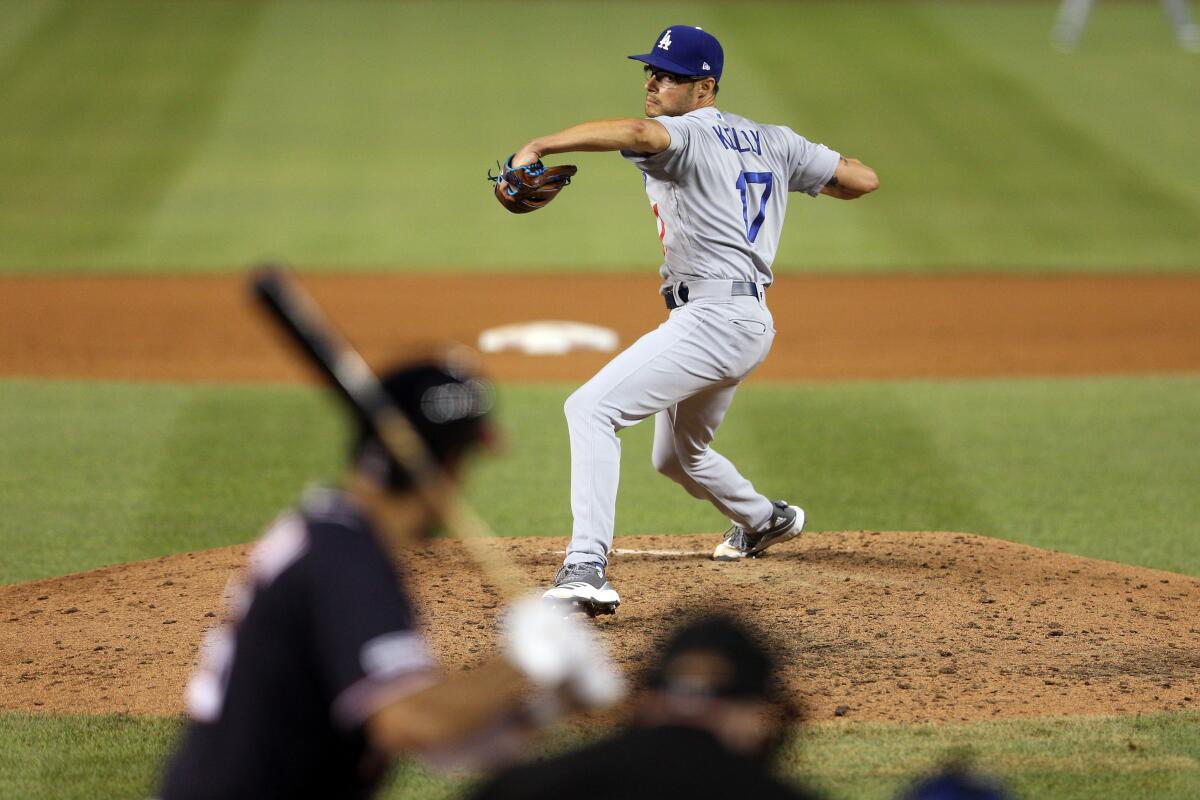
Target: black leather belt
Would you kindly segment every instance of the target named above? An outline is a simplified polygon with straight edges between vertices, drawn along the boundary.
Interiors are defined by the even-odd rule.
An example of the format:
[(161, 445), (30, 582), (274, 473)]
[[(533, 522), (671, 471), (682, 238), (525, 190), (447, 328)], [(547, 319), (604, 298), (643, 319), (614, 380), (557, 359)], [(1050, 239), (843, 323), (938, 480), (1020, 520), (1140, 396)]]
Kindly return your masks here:
[[(673, 310), (687, 303), (689, 298), (689, 291), (686, 283), (678, 283), (663, 289), (662, 294), (668, 309)], [(750, 296), (760, 299), (760, 293), (758, 285), (754, 282), (742, 281), (730, 281), (730, 296)]]

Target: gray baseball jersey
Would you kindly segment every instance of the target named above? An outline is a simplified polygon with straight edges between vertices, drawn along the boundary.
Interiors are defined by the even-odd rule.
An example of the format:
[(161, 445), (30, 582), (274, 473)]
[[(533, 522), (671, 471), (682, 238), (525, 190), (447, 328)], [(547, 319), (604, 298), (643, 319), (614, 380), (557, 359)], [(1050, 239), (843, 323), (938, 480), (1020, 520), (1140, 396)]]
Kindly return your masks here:
[(764, 125), (708, 106), (678, 117), (657, 117), (672, 139), (667, 150), (650, 156), (624, 151), (622, 155), (641, 168), (666, 258), (660, 272), (665, 283), (701, 279), (746, 280), (769, 286), (773, 279), (771, 266), (777, 251), (790, 192), (804, 192), (815, 197), (834, 174), (840, 155), (824, 145), (813, 143), (784, 126)]

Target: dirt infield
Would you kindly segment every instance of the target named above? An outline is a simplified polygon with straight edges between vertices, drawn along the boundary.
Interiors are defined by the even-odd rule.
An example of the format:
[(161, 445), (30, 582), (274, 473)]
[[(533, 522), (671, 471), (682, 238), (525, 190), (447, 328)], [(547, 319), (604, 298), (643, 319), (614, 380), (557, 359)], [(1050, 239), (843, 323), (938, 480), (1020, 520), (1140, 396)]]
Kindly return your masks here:
[[(1120, 277), (785, 277), (767, 295), (779, 331), (771, 354), (754, 379), (785, 380), (1173, 372), (1200, 370), (1200, 276)], [(127, 278), (0, 278), (0, 375), (167, 380), (292, 381), (306, 375), (252, 311), (240, 276)], [(386, 276), (309, 276), (303, 280), (373, 364), (393, 360), (417, 343), (448, 338), (472, 344), (487, 327), (538, 319), (576, 320), (615, 328), (625, 346), (665, 317), (654, 277)], [(582, 353), (566, 356), (534, 357), (500, 354), (486, 359), (491, 373), (500, 380), (585, 380), (607, 361), (607, 354)]]
[[(610, 571), (626, 599), (617, 615), (595, 623), (622, 666), (634, 673), (674, 625), (695, 609), (723, 608), (753, 619), (777, 639), (788, 688), (816, 720), (833, 719), (840, 705), (847, 720), (951, 721), (1002, 717), (1144, 712), (1200, 706), (1200, 579), (1091, 560), (961, 533), (816, 533), (754, 561), (722, 565), (706, 559), (717, 536), (622, 537)], [(92, 572), (0, 588), (0, 709), (87, 712), (175, 713), (203, 631), (219, 621), (224, 583), (245, 555), (242, 546), (111, 567)], [(498, 602), (455, 542), (440, 541), (407, 559), (407, 573), (428, 633), (445, 665), (472, 664), (492, 652)], [(530, 538), (495, 541), (535, 580), (551, 575), (561, 558), (562, 539)]]
[[(634, 671), (684, 613), (716, 606), (744, 613), (776, 634), (791, 690), (820, 721), (844, 705), (847, 720), (959, 720), (1030, 715), (1142, 712), (1200, 706), (1200, 582), (1190, 577), (1067, 556), (962, 533), (812, 533), (768, 558), (722, 566), (705, 559), (718, 536), (624, 537), (611, 572), (627, 601), (616, 617), (596, 622), (622, 664)], [(1200, 277), (894, 278), (787, 277), (769, 296), (779, 332), (773, 352), (755, 379), (829, 379), (1171, 372), (1200, 370)], [(244, 556), (244, 546), (189, 554), (0, 588), (0, 710), (177, 713), (203, 630), (218, 623), (223, 585)], [(250, 310), (239, 277), (196, 278), (0, 278), (0, 376), (181, 380), (294, 381), (305, 375)], [(534, 319), (568, 319), (613, 326), (625, 344), (664, 318), (652, 277), (305, 277), (305, 282), (374, 363), (390, 360), (420, 342), (449, 338), (472, 342), (485, 327)], [(482, 586), (455, 544), (441, 541), (406, 562), (429, 632), (447, 666), (469, 665), (492, 651), (497, 598)], [(559, 357), (491, 356), (487, 366), (499, 380), (583, 380), (608, 357), (585, 354)], [(497, 540), (540, 583), (561, 560), (561, 539)]]

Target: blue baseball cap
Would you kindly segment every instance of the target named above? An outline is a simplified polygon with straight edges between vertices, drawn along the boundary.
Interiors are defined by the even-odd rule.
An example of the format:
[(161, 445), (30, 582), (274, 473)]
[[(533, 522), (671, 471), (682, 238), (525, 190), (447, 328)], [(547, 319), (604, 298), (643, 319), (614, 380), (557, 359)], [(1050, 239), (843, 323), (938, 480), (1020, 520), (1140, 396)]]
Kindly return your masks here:
[(718, 40), (712, 35), (695, 26), (676, 25), (667, 28), (660, 34), (650, 52), (645, 54), (628, 56), (628, 58), (643, 62), (654, 68), (680, 75), (721, 78), (723, 66), (723, 50)]

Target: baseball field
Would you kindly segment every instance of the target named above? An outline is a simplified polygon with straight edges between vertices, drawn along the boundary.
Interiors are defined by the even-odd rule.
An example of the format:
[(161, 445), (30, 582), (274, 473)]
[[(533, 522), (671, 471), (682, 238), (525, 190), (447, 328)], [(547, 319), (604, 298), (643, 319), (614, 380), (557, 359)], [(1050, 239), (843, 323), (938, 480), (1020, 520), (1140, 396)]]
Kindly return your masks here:
[[(249, 306), (243, 270), (262, 259), (285, 259), (373, 364), (383, 365), (434, 339), (474, 342), (486, 327), (555, 318), (608, 326), (627, 344), (664, 318), (655, 275), (661, 256), (638, 173), (612, 154), (580, 154), (578, 178), (548, 210), (515, 218), (495, 204), (485, 172), (531, 137), (594, 117), (640, 113), (642, 74), (626, 59), (669, 23), (702, 24), (726, 45), (721, 107), (791, 127), (874, 166), (883, 189), (856, 204), (794, 197), (769, 299), (779, 332), (770, 358), (740, 391), (716, 444), (767, 494), (803, 504), (810, 520), (803, 537), (756, 561), (719, 565), (706, 558), (728, 523), (651, 468), (649, 424), (625, 430), (612, 578), (625, 600), (618, 614), (594, 624), (620, 664), (634, 676), (674, 625), (692, 610), (734, 609), (779, 637), (787, 690), (808, 712), (781, 759), (787, 775), (834, 798), (891, 798), (915, 775), (962, 756), (1026, 797), (1197, 797), (1200, 788), (1200, 56), (1177, 48), (1157, 2), (1099, 3), (1075, 53), (1050, 46), (1056, 2), (262, 2), (249, 0), (0, 0), (0, 798), (147, 797), (181, 727), (182, 693), (204, 631), (221, 620), (223, 586), (263, 527), (310, 483), (338, 478), (346, 421)], [(569, 534), (569, 453), (561, 403), (607, 359), (606, 354), (487, 355), (507, 446), (477, 465), (468, 494), (534, 587), (551, 579)], [(499, 600), (452, 541), (437, 540), (406, 565), (428, 634), (448, 670), (468, 667), (492, 653)], [(453, 798), (472, 780), (400, 764), (386, 797)], [(616, 718), (576, 719), (543, 748), (600, 735)], [(542, 48), (513, 48), (511, 31), (547, 40)]]

